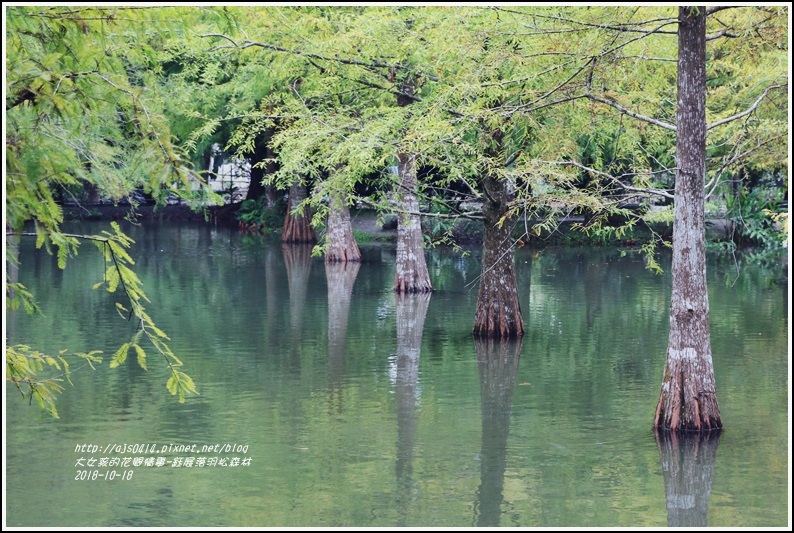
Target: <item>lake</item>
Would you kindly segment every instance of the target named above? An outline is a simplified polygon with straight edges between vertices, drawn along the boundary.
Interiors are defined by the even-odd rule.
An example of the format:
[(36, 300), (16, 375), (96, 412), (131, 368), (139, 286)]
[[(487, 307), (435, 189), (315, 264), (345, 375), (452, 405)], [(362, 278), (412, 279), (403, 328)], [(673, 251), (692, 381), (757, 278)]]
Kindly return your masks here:
[[(327, 266), (302, 246), (288, 246), (226, 227), (153, 222), (125, 228), (136, 241), (131, 253), (149, 299), (146, 308), (201, 393), (181, 404), (166, 391), (167, 370), (161, 357), (147, 344), (148, 372), (138, 367), (133, 356), (120, 368), (108, 369), (108, 359), (136, 330), (113, 309), (117, 297), (90, 287), (102, 279), (104, 267), (96, 247), (85, 243), (64, 272), (28, 238), (20, 244), (22, 264), (18, 279), (36, 294), (44, 316), (6, 315), (7, 344), (26, 343), (44, 352), (103, 350), (105, 361), (94, 370), (77, 362), (58, 402), (59, 420), (22, 400), (14, 386), (6, 386), (6, 520), (8, 526), (144, 527), (646, 527), (689, 526), (770, 528), (790, 526), (789, 316), (787, 275), (737, 256), (711, 253), (708, 259), (711, 336), (717, 391), (724, 431), (704, 438), (655, 436), (651, 426), (664, 370), (670, 294), (669, 253), (659, 255), (664, 274), (649, 272), (640, 253), (610, 249), (517, 249), (516, 267), (526, 334), (520, 342), (477, 342), (471, 337), (480, 267), (478, 249), (465, 255), (435, 248), (426, 252), (434, 293), (397, 298), (393, 292), (394, 245), (364, 245), (362, 264)], [(100, 223), (74, 223), (68, 231), (96, 233), (107, 227)]]

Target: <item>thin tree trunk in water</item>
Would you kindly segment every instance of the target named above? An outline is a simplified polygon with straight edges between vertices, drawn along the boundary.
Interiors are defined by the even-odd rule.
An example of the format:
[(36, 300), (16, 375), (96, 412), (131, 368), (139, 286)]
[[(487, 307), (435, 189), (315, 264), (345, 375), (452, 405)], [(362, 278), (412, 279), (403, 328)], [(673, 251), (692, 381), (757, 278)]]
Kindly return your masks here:
[[(511, 234), (512, 225), (509, 220), (500, 221), (508, 209), (508, 204), (513, 195), (509, 183), (487, 174), (483, 179), (485, 198), (483, 209), (485, 227), (483, 257), (473, 333), (476, 337), (510, 338), (523, 336), (524, 330), (514, 266), (513, 245)], [(494, 139), (500, 142), (502, 133), (497, 131), (492, 133)]]
[(722, 426), (717, 400), (710, 342), (709, 307), (706, 279), (705, 238), (705, 206), (704, 202), (706, 125), (705, 108), (706, 88), (705, 65), (705, 42), (706, 36), (705, 7), (682, 7), (679, 12), (678, 47), (677, 173), (675, 189), (670, 326), (666, 363), (661, 392), (654, 419), (654, 427), (676, 431), (717, 429)]
[(316, 238), (314, 230), (311, 226), (311, 215), (306, 207), (298, 213), (295, 212), (296, 207), (307, 198), (307, 187), (295, 182), (290, 187), (288, 209), (282, 234), (282, 242), (287, 243), (312, 243), (316, 242)]
[(656, 439), (659, 450), (665, 486), (669, 527), (708, 527), (708, 507), (721, 431), (681, 433), (655, 430)]
[(396, 264), (396, 274), (394, 286), (394, 291), (398, 293), (418, 293), (431, 292), (432, 288), (422, 246), (423, 240), (422, 236), (418, 202), (415, 195), (417, 180), (414, 155), (400, 153), (398, 157), (398, 172), (399, 182), (396, 193), (397, 204), (399, 209), (398, 220)]
[(327, 243), (325, 258), (326, 263), (353, 261), (357, 262), (361, 260), (360, 251), (353, 234), (350, 212), (345, 197), (337, 191), (333, 190), (329, 194), (330, 198), (326, 237)]

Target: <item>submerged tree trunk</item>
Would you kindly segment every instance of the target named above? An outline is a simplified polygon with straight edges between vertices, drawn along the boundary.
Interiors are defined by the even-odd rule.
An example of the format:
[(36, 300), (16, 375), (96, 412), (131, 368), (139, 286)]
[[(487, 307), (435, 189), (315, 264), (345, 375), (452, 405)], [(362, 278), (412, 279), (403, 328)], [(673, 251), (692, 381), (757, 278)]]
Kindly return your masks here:
[(704, 201), (706, 124), (705, 109), (706, 87), (705, 64), (705, 44), (706, 38), (705, 7), (679, 7), (678, 54), (677, 167), (673, 231), (672, 290), (668, 347), (662, 387), (654, 419), (654, 427), (678, 431), (718, 429), (722, 426), (717, 400), (710, 341), (709, 308), (706, 280), (705, 235), (705, 205)]
[[(510, 183), (487, 174), (483, 180), (485, 201), (483, 206), (484, 224), (483, 258), (473, 332), (476, 337), (508, 338), (523, 336), (524, 330), (514, 266), (513, 245), (511, 234), (512, 225), (509, 220), (501, 220), (508, 209), (508, 204), (513, 196)], [(502, 136), (498, 131), (494, 136), (498, 141)]]
[(396, 274), (394, 286), (394, 291), (398, 293), (417, 293), (432, 292), (432, 287), (422, 246), (423, 242), (418, 202), (416, 196), (417, 179), (415, 165), (415, 156), (401, 153), (398, 156), (398, 175), (399, 183), (395, 192), (399, 211), (398, 220), (396, 264)]
[(290, 328), (293, 336), (300, 336), (304, 315), (304, 309), (307, 296), (312, 260), (312, 246), (304, 244), (282, 244), (283, 257), (287, 273), (291, 324)]
[(361, 254), (353, 234), (352, 225), (349, 208), (345, 197), (337, 191), (333, 190), (329, 193), (330, 199), (327, 224), (325, 262), (329, 263), (350, 261), (357, 262), (361, 260)]
[[(312, 263), (312, 246), (305, 244), (282, 244), (284, 263), (286, 268), (289, 296), (289, 305), (290, 323), (289, 332), (291, 339), (288, 343), (290, 347), (287, 361), (290, 371), (298, 375), (301, 368), (301, 343), (297, 342), (303, 331), (304, 312)], [(281, 303), (281, 313), (284, 313), (284, 304)]]
[(311, 225), (311, 215), (308, 208), (305, 207), (298, 212), (295, 211), (298, 205), (306, 199), (308, 195), (306, 186), (299, 184), (296, 180), (290, 187), (288, 208), (284, 224), (282, 235), (282, 242), (287, 243), (312, 243), (316, 242), (316, 238), (314, 230)]

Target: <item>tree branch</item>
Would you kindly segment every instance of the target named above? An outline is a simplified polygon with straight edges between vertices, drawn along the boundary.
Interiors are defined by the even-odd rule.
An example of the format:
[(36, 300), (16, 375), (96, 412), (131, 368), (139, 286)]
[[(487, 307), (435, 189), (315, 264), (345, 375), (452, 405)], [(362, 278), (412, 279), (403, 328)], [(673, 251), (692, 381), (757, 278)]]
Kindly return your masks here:
[(671, 131), (676, 131), (676, 126), (653, 118), (644, 116), (629, 110), (618, 103), (592, 94), (588, 92), (583, 96), (595, 101), (605, 104), (616, 109), (622, 113), (634, 118), (650, 123)]
[[(231, 42), (236, 48), (243, 49), (251, 47), (258, 47), (291, 54), (332, 62), (363, 67), (371, 70), (380, 68), (395, 69), (410, 71), (410, 68), (400, 64), (394, 64), (377, 61), (372, 61), (368, 62), (342, 57), (331, 57), (301, 50), (287, 48), (272, 44), (249, 40), (245, 40), (242, 44), (238, 43), (231, 38), (223, 34), (215, 33), (209, 33), (207, 34), (202, 34), (201, 37), (217, 37), (225, 39)], [(442, 81), (438, 77), (431, 74), (422, 73), (422, 75), (434, 81)]]
[[(586, 166), (571, 160), (566, 161), (544, 161), (544, 163), (554, 164), (564, 166), (573, 166), (580, 169), (605, 178), (609, 180), (614, 184), (626, 191), (637, 193), (644, 193), (659, 196), (670, 199), (674, 196), (666, 191), (661, 189), (643, 188), (630, 186), (621, 182), (619, 178), (610, 174)], [(629, 176), (636, 175), (636, 173), (627, 173), (622, 176)]]
[(739, 34), (734, 33), (730, 33), (728, 29), (724, 29), (712, 35), (706, 36), (706, 41), (709, 41), (717, 39), (721, 37), (738, 38)]
[(720, 11), (728, 9), (731, 9), (740, 6), (715, 6), (708, 8), (706, 11), (706, 16), (708, 16)]
[(750, 108), (740, 113), (716, 122), (707, 126), (707, 130), (709, 130), (716, 127), (741, 118), (753, 112), (761, 102), (772, 89), (788, 88), (788, 84), (786, 84), (768, 86)]

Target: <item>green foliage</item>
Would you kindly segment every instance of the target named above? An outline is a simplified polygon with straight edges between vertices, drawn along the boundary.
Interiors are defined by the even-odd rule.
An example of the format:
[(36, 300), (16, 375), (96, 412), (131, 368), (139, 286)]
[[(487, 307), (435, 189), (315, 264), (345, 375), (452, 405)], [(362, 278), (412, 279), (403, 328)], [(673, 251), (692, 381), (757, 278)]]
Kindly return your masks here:
[[(14, 234), (36, 237), (36, 246), (56, 255), (59, 268), (66, 268), (68, 259), (76, 254), (81, 240), (94, 241), (102, 250), (108, 265), (104, 280), (96, 285), (114, 293), (120, 286), (130, 309), (118, 304), (128, 320), (135, 316), (140, 331), (166, 360), (173, 378), (178, 380), (180, 398), (196, 389), (176, 368), (181, 364), (164, 342), (168, 337), (156, 327), (140, 303), (148, 300), (131, 265), (135, 264), (126, 250), (132, 243), (114, 223), (110, 231), (91, 236), (65, 234), (61, 229), (62, 218), (61, 197), (85, 186), (117, 201), (139, 189), (162, 201), (170, 191), (191, 200), (196, 185), (204, 199), (213, 199), (170, 138), (168, 124), (161, 112), (162, 102), (147, 86), (156, 62), (154, 30), (166, 31), (174, 19), (168, 10), (140, 10), (136, 8), (13, 6), (6, 10), (6, 228)], [(46, 367), (67, 370), (66, 362), (26, 348), (7, 351), (8, 379), (28, 384), (28, 393), (55, 416), (54, 395), (61, 390), (56, 378), (39, 379), (36, 374)], [(17, 282), (8, 282), (6, 300), (7, 309), (16, 310), (21, 304), (30, 312), (37, 310), (31, 294)], [(135, 350), (139, 363), (146, 368), (145, 351), (134, 341), (127, 344)], [(18, 264), (13, 248), (7, 248), (7, 261)], [(33, 227), (33, 233), (22, 232), (26, 224)]]
[[(417, 165), (435, 168), (434, 178), (420, 184), (425, 193), (452, 204), (450, 188), (470, 202), (483, 201), (482, 176), (488, 175), (509, 183), (516, 196), (505, 216), (530, 218), (538, 233), (552, 232), (563, 217), (585, 213), (597, 238), (622, 229), (608, 220), (621, 215), (622, 203), (670, 204), (675, 167), (677, 12), (669, 6), (514, 7), (301, 6), (210, 8), (191, 13), (200, 38), (171, 43), (182, 70), (170, 76), (186, 97), (172, 100), (195, 125), (183, 135), (196, 147), (222, 137), (227, 148), (252, 157), (263, 136), (268, 137), (280, 169), (266, 176), (267, 184), (284, 189), (297, 179), (320, 191), (332, 188), (352, 197), (355, 188), (377, 176), (374, 188), (381, 192), (395, 187), (393, 175), (384, 171), (402, 152), (416, 155)], [(718, 38), (710, 41), (708, 113), (714, 128), (709, 137), (710, 178), (743, 164), (769, 165), (784, 152), (786, 51), (785, 8), (731, 8), (708, 20), (713, 34), (741, 32), (745, 40)], [(389, 196), (376, 192), (360, 200), (384, 213), (394, 212)], [(318, 193), (305, 200), (321, 223), (325, 193)], [(730, 120), (757, 102), (756, 108), (742, 120)], [(271, 161), (259, 160), (252, 163), (262, 168)], [(434, 234), (445, 233), (436, 220)]]
[(268, 207), (266, 198), (262, 197), (257, 199), (248, 199), (243, 201), (236, 215), (243, 228), (265, 233), (278, 232), (283, 225), (286, 212), (286, 203), (280, 198), (273, 207)]
[[(64, 379), (71, 383), (70, 374), (70, 367), (67, 357), (74, 357), (82, 360), (93, 369), (93, 363), (101, 363), (102, 359), (98, 355), (102, 351), (94, 351), (83, 353), (66, 354), (66, 350), (62, 350), (58, 356), (50, 356), (34, 350), (26, 345), (19, 344), (6, 348), (6, 379), (14, 385), (21, 394), (23, 400), (27, 399), (31, 401), (35, 399), (41, 408), (49, 412), (54, 418), (58, 418), (56, 403), (56, 394), (63, 391), (62, 383)], [(39, 375), (47, 368), (56, 369), (61, 374), (51, 377), (43, 378)]]
[(422, 222), (422, 227), (423, 243), (426, 248), (430, 248), (438, 246), (447, 246), (451, 247), (453, 251), (458, 252), (462, 250), (460, 243), (463, 240), (459, 230), (460, 226), (466, 226), (469, 221), (453, 216), (449, 209), (444, 204), (433, 203), (428, 213), (424, 218)]
[(726, 195), (727, 217), (731, 223), (732, 231), (731, 240), (738, 245), (744, 245), (757, 246), (769, 249), (778, 249), (785, 245), (788, 236), (787, 225), (778, 223), (780, 219), (785, 221), (788, 217), (781, 217), (787, 213), (779, 211), (781, 203), (785, 198), (782, 190), (761, 187), (750, 190), (743, 186), (736, 195)]
[[(653, 229), (660, 215), (669, 217), (675, 164), (677, 20), (672, 6), (360, 6), (251, 6), (149, 8), (12, 6), (7, 9), (6, 160), (7, 222), (14, 232), (31, 220), (38, 246), (56, 254), (60, 267), (77, 251), (79, 237), (63, 234), (61, 199), (92, 188), (117, 201), (139, 189), (162, 201), (172, 193), (190, 197), (194, 206), (220, 200), (203, 186), (194, 196), (189, 192), (208, 172), (194, 170), (215, 143), (265, 170), (265, 184), (282, 189), (298, 181), (314, 191), (304, 203), (313, 209), (315, 226), (322, 225), (330, 190), (351, 200), (364, 184), (370, 192), (358, 200), (382, 213), (395, 212), (389, 192), (399, 185), (388, 168), (405, 153), (416, 158), (416, 168), (434, 169), (419, 179), (422, 200), (437, 199), (425, 224), (427, 244), (452, 242), (462, 202), (477, 205), (489, 200), (484, 178), (501, 183), (510, 194), (501, 222), (522, 221), (525, 236), (550, 237), (571, 216), (585, 217), (578, 227), (600, 243), (637, 238), (640, 228), (651, 236), (639, 243), (654, 270), (653, 249), (665, 239)], [(743, 168), (787, 170), (788, 6), (734, 7), (709, 17), (707, 118), (709, 123), (707, 182), (716, 184)], [(133, 269), (127, 241), (115, 230), (96, 237), (109, 263), (102, 286), (112, 292), (121, 288), (129, 299), (118, 311), (139, 321), (141, 332), (173, 367), (169, 390), (180, 396), (191, 387), (140, 303), (147, 302)], [(777, 213), (748, 185), (747, 197), (738, 197), (730, 213), (748, 244), (780, 245), (780, 234), (765, 210)], [(284, 206), (269, 210), (260, 202), (246, 202), (237, 216), (246, 227), (274, 229), (281, 225)], [(32, 298), (22, 286), (11, 284), (6, 306), (36, 308)], [(117, 351), (114, 364), (134, 352), (140, 364), (148, 365), (142, 346), (134, 339)], [(625, 204), (641, 205), (637, 212), (626, 212)]]
[(370, 233), (362, 230), (354, 229), (353, 232), (353, 237), (358, 245), (362, 245), (371, 243), (375, 241), (375, 237)]

